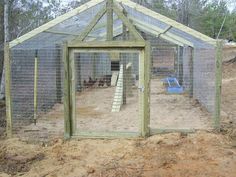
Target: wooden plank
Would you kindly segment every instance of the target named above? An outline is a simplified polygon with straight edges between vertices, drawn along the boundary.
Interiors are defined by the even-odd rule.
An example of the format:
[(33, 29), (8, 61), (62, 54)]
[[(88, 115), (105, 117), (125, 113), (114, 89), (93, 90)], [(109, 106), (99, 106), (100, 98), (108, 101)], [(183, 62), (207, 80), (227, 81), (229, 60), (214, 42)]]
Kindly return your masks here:
[(4, 55), (5, 73), (5, 85), (6, 103), (6, 129), (7, 137), (10, 138), (12, 137), (12, 106), (11, 89), (11, 61), (10, 54), (9, 43), (6, 43), (4, 46)]
[(69, 41), (68, 46), (72, 48), (104, 48), (108, 49), (109, 48), (127, 48), (141, 48), (145, 47), (145, 41), (102, 41), (104, 42), (98, 41), (92, 41), (90, 42), (76, 42), (78, 43), (70, 42)]
[(150, 135), (162, 134), (167, 133), (193, 133), (197, 131), (196, 129), (151, 129), (150, 131)]
[(70, 90), (69, 73), (69, 58), (67, 42), (64, 42), (63, 47), (63, 53), (64, 71), (64, 137), (67, 139), (71, 137), (71, 131), (70, 114)]
[(78, 131), (74, 134), (73, 138), (135, 138), (140, 137), (140, 133), (136, 132), (102, 132), (86, 131)]
[(144, 106), (145, 104), (145, 96), (144, 92), (145, 78), (145, 52), (146, 51), (142, 50), (139, 55), (139, 113), (140, 127), (139, 125), (140, 132), (142, 137), (144, 137), (146, 133), (145, 122), (145, 110)]
[(74, 51), (71, 49), (69, 49), (69, 73), (70, 89), (70, 119), (71, 131), (71, 135), (73, 135), (75, 133), (76, 129), (76, 97), (76, 71), (75, 64)]
[(116, 0), (117, 2), (122, 3), (122, 4), (134, 9), (139, 12), (143, 14), (159, 20), (166, 24), (174, 27), (175, 28), (185, 32), (188, 34), (189, 34), (196, 38), (208, 43), (212, 45), (216, 45), (216, 40), (205, 35), (184, 25), (173, 20), (158, 13), (151, 10), (136, 3), (129, 0)]
[(178, 45), (183, 46), (183, 44), (193, 47), (194, 47), (193, 43), (178, 36), (171, 33), (172, 32), (165, 31), (168, 29), (162, 29), (157, 26), (151, 25), (137, 19), (129, 16), (129, 17), (133, 22), (135, 26), (136, 26), (145, 32), (147, 32), (162, 38), (171, 42)]
[(73, 40), (78, 41), (83, 41), (92, 30), (94, 27), (104, 15), (105, 14), (107, 10), (106, 11), (106, 7), (103, 7), (95, 16), (92, 20), (86, 27), (82, 33), (76, 38)]
[(128, 28), (130, 32), (134, 37), (134, 39), (140, 41), (144, 41), (144, 40), (140, 34), (138, 32), (133, 25), (129, 20), (123, 13), (115, 3), (113, 3), (113, 9), (116, 14), (117, 15), (119, 19), (121, 19), (124, 25)]
[(90, 1), (67, 13), (66, 13), (43, 25), (16, 39), (10, 42), (10, 48), (11, 48), (33, 37), (40, 33), (41, 33), (58, 24), (61, 23), (66, 20), (90, 8), (91, 8), (104, 1), (105, 0), (92, 0), (94, 1)]
[(112, 41), (113, 39), (113, 7), (112, 9), (113, 5), (113, 0), (107, 0), (106, 6), (107, 10), (107, 41)]
[(216, 60), (215, 77), (216, 86), (215, 97), (215, 106), (214, 123), (214, 127), (219, 130), (220, 128), (220, 124), (221, 118), (220, 120), (221, 106), (221, 96), (222, 78), (222, 57), (223, 41), (218, 40), (217, 42), (216, 49)]
[(144, 72), (145, 76), (144, 85), (144, 118), (144, 135), (145, 137), (150, 135), (150, 77), (151, 73), (150, 69), (151, 57), (151, 46), (150, 42), (146, 42), (145, 53), (145, 62), (144, 66), (145, 68)]
[(38, 109), (37, 111), (38, 106), (37, 102), (38, 104), (38, 52), (36, 49), (35, 55), (35, 59), (34, 74), (34, 124), (36, 124), (37, 120), (37, 115)]

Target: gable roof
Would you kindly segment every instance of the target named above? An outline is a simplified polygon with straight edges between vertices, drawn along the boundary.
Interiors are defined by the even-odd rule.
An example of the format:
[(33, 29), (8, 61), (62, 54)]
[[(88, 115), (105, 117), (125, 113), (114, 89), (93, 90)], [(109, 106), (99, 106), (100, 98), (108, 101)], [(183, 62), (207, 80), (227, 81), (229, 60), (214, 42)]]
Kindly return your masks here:
[[(164, 39), (179, 45), (186, 45), (194, 47), (195, 46), (215, 46), (216, 40), (205, 35), (184, 25), (173, 20), (160, 14), (140, 5), (129, 0), (114, 0), (114, 2), (121, 4), (124, 9), (126, 10), (128, 17), (136, 27), (143, 31), (163, 38)], [(9, 43), (11, 48), (28, 40), (42, 33), (49, 32), (49, 29), (55, 27), (77, 15), (86, 12), (89, 8), (91, 12), (98, 4), (105, 2), (107, 0), (92, 0), (75, 9), (58, 17), (51, 21), (37, 28), (14, 40)], [(88, 20), (84, 20), (79, 19), (80, 23), (84, 23), (85, 27), (89, 23)], [(97, 29), (100, 33), (105, 31), (105, 27), (103, 25), (104, 29)], [(67, 34), (73, 36), (72, 32)], [(63, 31), (65, 35), (67, 31)], [(73, 35), (80, 35), (78, 33)], [(96, 13), (92, 14), (96, 16)]]

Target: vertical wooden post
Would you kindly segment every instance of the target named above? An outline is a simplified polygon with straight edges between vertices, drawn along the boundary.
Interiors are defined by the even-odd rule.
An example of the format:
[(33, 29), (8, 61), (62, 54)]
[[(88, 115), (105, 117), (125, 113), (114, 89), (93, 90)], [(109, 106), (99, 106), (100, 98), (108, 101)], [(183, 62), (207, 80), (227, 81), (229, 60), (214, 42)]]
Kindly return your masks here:
[(141, 126), (140, 125), (141, 132), (141, 136), (145, 137), (150, 135), (150, 43), (148, 42), (147, 41), (145, 49), (140, 52), (139, 70), (139, 80), (140, 78), (139, 85), (139, 102), (140, 108), (138, 109), (142, 112), (140, 114)]
[(75, 61), (74, 52), (71, 48), (69, 51), (69, 73), (70, 89), (70, 113), (71, 111), (70, 117), (71, 133), (72, 136), (76, 131), (76, 76)]
[(38, 50), (36, 50), (35, 53), (35, 59), (34, 74), (34, 124), (36, 125), (37, 120), (38, 104), (37, 105), (38, 101)]
[(107, 41), (109, 41), (113, 40), (113, 0), (107, 0), (107, 5), (106, 3), (107, 9)]
[(64, 71), (64, 137), (67, 139), (71, 137), (71, 131), (70, 114), (70, 89), (69, 72), (69, 61), (68, 46), (67, 42), (64, 42), (63, 47), (63, 53)]
[(220, 123), (221, 101), (221, 96), (222, 78), (222, 56), (223, 42), (219, 40), (218, 40), (216, 44), (216, 56), (215, 79), (215, 85), (216, 89), (215, 94), (215, 110), (214, 121), (214, 125), (216, 129), (220, 129)]
[(5, 43), (4, 48), (4, 55), (5, 73), (5, 85), (6, 103), (6, 123), (7, 123), (6, 127), (7, 137), (10, 138), (12, 137), (12, 106), (11, 89), (11, 61), (10, 54), (9, 43)]
[(146, 42), (145, 51), (145, 71), (144, 69), (145, 75), (144, 86), (145, 90), (144, 91), (145, 96), (144, 105), (145, 127), (145, 136), (149, 136), (150, 134), (150, 78), (151, 74), (150, 70), (151, 58), (151, 46), (150, 42)]
[(194, 58), (194, 48), (190, 47), (190, 60), (189, 64), (190, 70), (190, 90), (189, 95), (192, 99), (193, 95), (193, 84), (194, 80), (192, 79), (194, 79), (193, 75), (194, 63), (193, 64), (194, 60), (193, 62)]

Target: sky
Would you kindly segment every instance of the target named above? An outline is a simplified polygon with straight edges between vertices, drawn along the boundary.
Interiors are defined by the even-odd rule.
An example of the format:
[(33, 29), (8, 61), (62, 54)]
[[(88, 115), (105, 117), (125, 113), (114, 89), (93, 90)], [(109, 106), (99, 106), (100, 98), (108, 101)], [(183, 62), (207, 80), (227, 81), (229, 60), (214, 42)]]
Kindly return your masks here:
[[(236, 9), (236, 0), (224, 0), (227, 1), (228, 7), (231, 12), (235, 7)], [(72, 1), (73, 0), (61, 0), (62, 4), (62, 5), (66, 5), (68, 3)]]

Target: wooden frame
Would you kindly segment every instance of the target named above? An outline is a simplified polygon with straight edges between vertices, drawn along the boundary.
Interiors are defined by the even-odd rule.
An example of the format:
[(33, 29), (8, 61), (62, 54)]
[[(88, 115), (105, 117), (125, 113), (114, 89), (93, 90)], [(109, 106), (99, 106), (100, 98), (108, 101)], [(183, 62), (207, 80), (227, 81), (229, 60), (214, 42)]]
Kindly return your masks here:
[(10, 138), (12, 137), (12, 127), (13, 129), (12, 120), (12, 105), (11, 88), (11, 61), (10, 52), (9, 43), (5, 43), (4, 48), (4, 55), (5, 73), (5, 85), (6, 103), (6, 127), (7, 137)]
[(214, 127), (218, 130), (220, 129), (221, 113), (221, 97), (222, 79), (222, 57), (223, 57), (222, 53), (223, 45), (223, 41), (219, 40), (217, 40), (217, 44), (215, 49), (216, 51), (216, 55), (215, 72), (215, 89), (216, 87), (215, 94), (215, 106), (214, 123)]
[[(142, 41), (106, 41), (104, 42), (83, 42), (75, 44), (75, 43), (64, 44), (64, 53), (65, 79), (64, 101), (65, 111), (65, 138), (74, 137), (106, 138), (121, 137), (126, 137), (124, 138), (133, 137), (144, 137), (150, 134), (149, 126), (150, 122), (149, 105), (149, 85), (150, 73), (148, 69), (149, 65), (150, 58), (150, 44)], [(140, 123), (139, 132), (98, 132), (84, 131), (76, 130), (76, 99), (75, 92), (76, 94), (75, 85), (75, 67), (73, 59), (74, 53), (83, 52), (89, 52), (87, 51), (98, 52), (132, 52), (136, 52), (140, 53), (139, 64), (140, 62), (140, 68), (139, 99), (139, 109), (141, 113), (139, 119)]]

